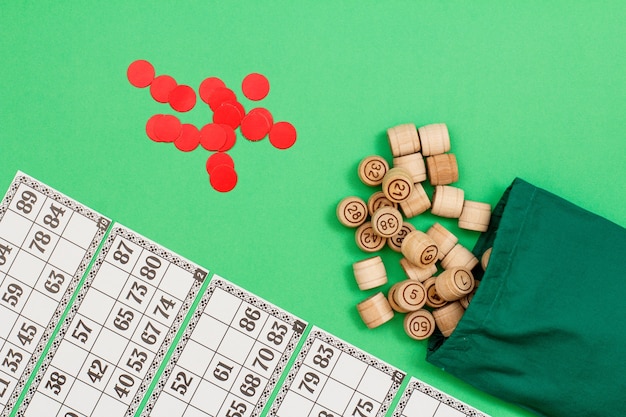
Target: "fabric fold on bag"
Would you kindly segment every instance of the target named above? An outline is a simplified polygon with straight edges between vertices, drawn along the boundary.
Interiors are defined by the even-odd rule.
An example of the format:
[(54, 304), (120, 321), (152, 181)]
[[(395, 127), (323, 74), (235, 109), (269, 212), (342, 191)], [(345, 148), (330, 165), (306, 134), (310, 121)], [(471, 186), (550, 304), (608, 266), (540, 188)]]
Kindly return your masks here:
[(626, 410), (626, 229), (544, 190), (517, 178), (505, 192), (493, 212), (489, 228), (478, 240), (473, 252), (479, 257), (488, 247), (493, 247), (488, 267), (484, 274), (479, 267), (473, 271), (481, 283), (464, 316), (451, 336), (445, 340), (440, 334), (431, 338), (427, 355), (428, 361), (480, 389), (541, 415), (553, 417), (625, 417)]

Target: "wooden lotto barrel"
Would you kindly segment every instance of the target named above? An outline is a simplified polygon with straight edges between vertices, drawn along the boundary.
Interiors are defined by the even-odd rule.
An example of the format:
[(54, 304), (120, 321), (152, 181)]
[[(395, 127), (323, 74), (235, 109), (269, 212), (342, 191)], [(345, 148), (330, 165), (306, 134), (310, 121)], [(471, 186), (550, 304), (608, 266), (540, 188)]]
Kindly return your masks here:
[(439, 252), (438, 256), (440, 260), (443, 259), (458, 242), (458, 238), (441, 224), (436, 222), (428, 229), (426, 233), (434, 240), (437, 245)]
[(421, 144), (416, 126), (411, 123), (403, 124), (387, 129), (387, 134), (389, 143), (393, 157), (398, 157), (419, 152), (421, 148)]
[(433, 334), (436, 326), (435, 320), (431, 312), (425, 309), (419, 309), (419, 310), (411, 312), (405, 316), (403, 326), (405, 331), (408, 336), (416, 340), (425, 340)]
[(426, 158), (426, 164), (430, 183), (434, 186), (439, 185), (447, 185), (458, 181), (459, 176), (457, 160), (454, 154), (450, 153), (430, 156)]
[(424, 156), (428, 156), (442, 154), (448, 152), (450, 149), (450, 139), (447, 125), (443, 123), (438, 123), (436, 124), (431, 124), (423, 126), (418, 129), (418, 133), (420, 140), (421, 149)]
[(423, 268), (418, 267), (414, 265), (405, 258), (400, 259), (400, 264), (405, 273), (407, 278), (416, 280), (422, 282), (431, 277), (437, 272), (437, 267), (436, 263), (431, 264)]
[(365, 290), (371, 289), (386, 284), (388, 280), (385, 267), (380, 256), (376, 256), (353, 263), (353, 271), (355, 279), (360, 290)]
[(407, 155), (396, 157), (393, 158), (393, 167), (400, 167), (406, 169), (411, 175), (414, 183), (419, 183), (427, 179), (427, 175), (425, 163), (424, 159), (421, 153), (418, 152)]
[(491, 212), (491, 205), (487, 203), (483, 203), (479, 202), (466, 200), (463, 205), (463, 209), (458, 222), (458, 226), (464, 229), (482, 232), (487, 231), (490, 222)]
[(460, 299), (471, 292), (474, 288), (474, 278), (470, 270), (468, 270), (462, 267), (456, 267), (443, 271), (436, 279), (436, 290), (440, 297), (447, 301), (454, 301)]
[(379, 326), (392, 319), (394, 314), (392, 309), (387, 299), (382, 292), (380, 292), (372, 296), (357, 304), (357, 310), (361, 318), (368, 328), (374, 328)]
[(435, 187), (433, 192), (431, 212), (437, 216), (449, 218), (456, 218), (460, 217), (463, 210), (464, 200), (464, 191), (458, 187), (440, 185)]
[(410, 233), (405, 237), (401, 247), (402, 253), (407, 260), (418, 267), (424, 268), (436, 262), (438, 258), (438, 248), (434, 240), (425, 233), (417, 230)]
[(336, 211), (337, 217), (341, 224), (348, 227), (357, 227), (364, 223), (368, 216), (368, 207), (362, 199), (354, 196), (350, 196), (341, 200), (337, 207)]
[(389, 168), (389, 166), (386, 160), (380, 156), (376, 155), (365, 157), (359, 164), (358, 169), (358, 175), (363, 183), (369, 186), (376, 186), (381, 184), (383, 179)]
[(382, 191), (389, 200), (393, 202), (400, 203), (407, 200), (410, 196), (414, 188), (414, 184), (410, 173), (403, 168), (399, 168), (395, 167), (395, 168), (390, 169), (384, 177), (382, 183)]
[(465, 311), (461, 304), (458, 301), (454, 301), (432, 311), (432, 313), (438, 328), (445, 337), (449, 337), (453, 332), (461, 319)]

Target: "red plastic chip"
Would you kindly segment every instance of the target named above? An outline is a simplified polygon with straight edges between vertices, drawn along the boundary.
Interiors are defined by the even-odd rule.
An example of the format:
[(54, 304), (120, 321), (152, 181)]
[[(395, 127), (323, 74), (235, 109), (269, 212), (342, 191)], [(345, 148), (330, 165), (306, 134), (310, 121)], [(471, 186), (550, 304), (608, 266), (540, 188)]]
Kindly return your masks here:
[(279, 149), (286, 149), (290, 147), (295, 143), (297, 135), (295, 127), (291, 123), (287, 122), (279, 122), (274, 124), (269, 133), (269, 139), (271, 144), (275, 147)]
[(146, 126), (146, 132), (148, 137), (152, 140), (156, 142), (160, 141), (158, 137), (156, 135), (154, 130), (156, 122), (159, 118), (163, 116), (162, 114), (158, 114), (153, 116), (147, 121)]
[(210, 183), (215, 190), (219, 192), (228, 192), (232, 190), (236, 185), (238, 179), (237, 174), (233, 167), (226, 165), (219, 165), (212, 169), (212, 173), (210, 175)]
[(258, 141), (264, 138), (269, 133), (271, 125), (265, 116), (259, 111), (252, 111), (245, 116), (241, 122), (240, 130), (243, 136), (250, 141)]
[(226, 165), (234, 168), (234, 162), (232, 158), (228, 154), (224, 152), (216, 152), (210, 156), (207, 160), (206, 165), (206, 172), (210, 175), (215, 167), (222, 165)]
[(182, 124), (182, 131), (180, 135), (174, 142), (175, 147), (180, 150), (184, 152), (189, 152), (195, 150), (199, 146), (200, 140), (200, 132), (194, 125), (190, 124)]
[(209, 77), (202, 81), (199, 87), (199, 93), (201, 100), (208, 104), (210, 95), (213, 91), (215, 89), (219, 87), (227, 87), (222, 80), (216, 77)]
[(127, 70), (127, 77), (131, 85), (132, 85), (138, 88), (144, 88), (148, 86), (153, 82), (155, 75), (155, 70), (151, 63), (145, 60), (136, 60), (130, 64)]
[(177, 86), (176, 80), (172, 77), (168, 75), (160, 75), (155, 78), (152, 83), (150, 87), (150, 93), (154, 100), (160, 103), (167, 103), (168, 101), (170, 92)]
[(224, 130), (226, 133), (226, 140), (224, 144), (218, 150), (221, 152), (225, 152), (229, 150), (235, 145), (236, 141), (236, 135), (235, 131), (231, 126), (227, 125), (221, 125)]
[(155, 135), (160, 141), (165, 142), (173, 142), (180, 136), (182, 131), (182, 127), (181, 123), (177, 117), (172, 115), (163, 115), (155, 121), (154, 130)]
[(170, 105), (175, 111), (182, 112), (186, 112), (192, 109), (195, 105), (197, 100), (195, 92), (190, 86), (184, 85), (178, 85), (170, 92), (169, 97), (169, 101)]
[(213, 151), (217, 151), (226, 143), (227, 139), (227, 133), (225, 129), (221, 125), (213, 123), (209, 123), (202, 127), (200, 131), (200, 143), (205, 150)]
[(248, 112), (251, 113), (257, 113), (257, 112), (263, 115), (268, 121), (270, 125), (270, 129), (273, 124), (273, 117), (270, 111), (265, 108), (261, 107), (260, 107), (252, 109)]
[(208, 98), (207, 102), (212, 110), (214, 111), (221, 106), (224, 102), (229, 101), (237, 101), (235, 93), (231, 90), (225, 87), (217, 87), (211, 92)]
[(255, 101), (261, 100), (266, 97), (269, 92), (269, 88), (270, 88), (268, 79), (264, 75), (257, 73), (251, 73), (245, 77), (242, 83), (242, 91), (244, 95), (249, 99)]
[(230, 101), (226, 101), (219, 106), (214, 112), (213, 119), (214, 123), (230, 125), (234, 130), (239, 126), (244, 115), (241, 110), (244, 106), (237, 106), (238, 103)]

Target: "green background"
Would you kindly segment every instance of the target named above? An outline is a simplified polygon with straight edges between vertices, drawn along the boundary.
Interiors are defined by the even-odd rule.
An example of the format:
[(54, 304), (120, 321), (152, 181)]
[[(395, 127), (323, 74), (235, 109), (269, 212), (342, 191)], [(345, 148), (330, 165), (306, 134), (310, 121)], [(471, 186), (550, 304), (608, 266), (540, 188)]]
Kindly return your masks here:
[[(466, 198), (494, 204), (516, 175), (554, 192), (621, 225), (626, 225), (625, 173), (626, 140), (626, 5), (623, 1), (427, 2), (422, 1), (222, 2), (112, 2), (10, 2), (0, 8), (0, 186), (7, 187), (19, 169), (143, 235), (492, 416), (527, 416), (525, 411), (480, 392), (425, 362), (425, 342), (416, 342), (403, 335), (401, 316), (375, 330), (367, 330), (356, 313), (355, 304), (376, 291), (360, 292), (354, 282), (350, 264), (368, 256), (355, 248), (353, 230), (342, 227), (335, 218), (335, 206), (346, 195), (358, 195), (365, 199), (376, 190), (361, 184), (355, 172), (360, 159), (377, 153), (391, 160), (385, 129), (401, 123), (447, 123), (460, 171), (458, 186), (465, 190)], [(240, 137), (231, 152), (240, 180), (234, 191), (221, 195), (210, 187), (204, 165), (209, 153), (201, 148), (191, 153), (180, 152), (171, 144), (156, 144), (145, 136), (145, 122), (155, 113), (176, 113), (151, 98), (148, 90), (131, 87), (126, 78), (126, 67), (136, 59), (148, 59), (158, 71), (195, 88), (208, 76), (220, 76), (239, 96), (246, 109), (257, 106), (241, 95), (241, 79), (251, 71), (266, 74), (272, 87), (269, 96), (259, 104), (273, 112), (275, 120), (288, 120), (298, 129), (296, 146), (286, 151), (275, 150), (266, 139), (255, 144)], [(459, 235), (462, 244), (472, 248), (478, 234), (460, 231), (453, 222), (426, 214), (410, 221), (424, 231), (437, 220)], [(385, 248), (382, 253), (391, 282), (402, 280), (398, 254)], [(209, 107), (199, 105), (180, 119), (201, 126), (211, 120)]]

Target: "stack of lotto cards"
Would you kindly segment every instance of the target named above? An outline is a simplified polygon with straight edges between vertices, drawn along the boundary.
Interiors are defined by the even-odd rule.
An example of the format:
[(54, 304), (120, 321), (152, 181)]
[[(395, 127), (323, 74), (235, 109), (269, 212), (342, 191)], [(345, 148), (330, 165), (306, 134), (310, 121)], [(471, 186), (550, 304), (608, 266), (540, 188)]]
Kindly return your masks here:
[[(486, 416), (478, 411), (405, 373), (266, 301), (77, 202), (19, 171), (0, 205), (0, 416), (55, 417), (343, 417), (437, 417)], [(397, 396), (396, 409), (390, 409)]]

